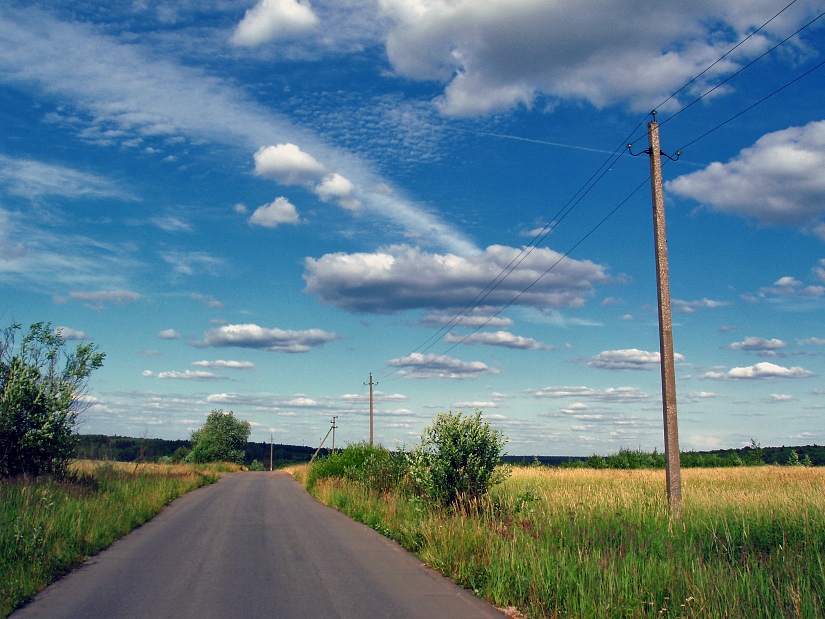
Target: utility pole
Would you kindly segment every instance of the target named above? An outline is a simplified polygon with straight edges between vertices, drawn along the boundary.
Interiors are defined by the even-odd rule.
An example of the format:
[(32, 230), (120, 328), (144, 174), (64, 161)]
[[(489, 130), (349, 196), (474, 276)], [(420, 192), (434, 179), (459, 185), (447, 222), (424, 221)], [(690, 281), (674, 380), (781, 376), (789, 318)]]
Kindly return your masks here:
[(661, 164), (661, 154), (658, 127), (655, 119), (648, 124), (649, 147), (656, 255), (660, 345), (660, 354), (663, 406), (667, 494), (671, 516), (678, 517), (681, 513), (682, 502), (675, 377), (675, 371), (668, 261)]
[(370, 374), (369, 380), (370, 396), (369, 421), (370, 433), (369, 437), (370, 445), (373, 445), (374, 436), (373, 425), (373, 380), (371, 372)]
[(273, 434), (271, 434), (270, 449), (270, 472), (273, 471)]
[(335, 429), (337, 428), (336, 421), (336, 420), (338, 416), (333, 416), (332, 419), (332, 450), (334, 454), (335, 448)]

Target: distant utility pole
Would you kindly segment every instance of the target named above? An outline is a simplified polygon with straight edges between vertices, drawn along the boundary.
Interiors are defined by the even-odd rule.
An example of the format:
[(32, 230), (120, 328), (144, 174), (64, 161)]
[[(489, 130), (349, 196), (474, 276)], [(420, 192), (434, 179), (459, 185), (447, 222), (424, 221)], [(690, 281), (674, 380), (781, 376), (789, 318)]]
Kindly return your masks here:
[(273, 434), (271, 434), (270, 449), (270, 471), (273, 471)]
[(370, 445), (373, 445), (374, 436), (373, 425), (373, 380), (372, 375), (370, 372), (369, 381), (370, 394), (369, 423), (370, 433), (369, 437)]
[(666, 466), (667, 495), (671, 516), (681, 515), (682, 500), (675, 378), (675, 371), (668, 261), (661, 164), (661, 155), (658, 126), (655, 120), (648, 124), (649, 147), (656, 255), (661, 367)]
[(332, 419), (332, 450), (334, 453), (335, 447), (335, 429), (337, 428), (336, 421), (336, 420), (338, 416), (333, 416)]

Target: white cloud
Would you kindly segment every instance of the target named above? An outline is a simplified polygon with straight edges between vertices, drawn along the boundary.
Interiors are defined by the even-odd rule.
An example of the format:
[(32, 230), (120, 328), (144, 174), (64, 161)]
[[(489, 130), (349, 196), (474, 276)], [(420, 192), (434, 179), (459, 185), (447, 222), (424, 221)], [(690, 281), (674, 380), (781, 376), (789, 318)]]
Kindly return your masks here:
[[(387, 54), (396, 72), (408, 78), (446, 82), (445, 94), (436, 101), (443, 114), (462, 116), (493, 113), (521, 104), (530, 107), (537, 98), (585, 100), (598, 107), (624, 102), (638, 110), (649, 110), (775, 13), (775, 8), (767, 3), (715, 0), (699, 3), (667, 3), (657, 6), (656, 20), (638, 19), (650, 6), (640, 2), (615, 3), (608, 0), (584, 0), (574, 3), (551, 0), (492, 0), (481, 2), (474, 0), (382, 0), (380, 7), (391, 25), (386, 42)], [(787, 12), (691, 86), (684, 96), (694, 95), (767, 48), (775, 33), (784, 33), (807, 20), (817, 10), (811, 5), (807, 11)]]
[(150, 220), (151, 224), (167, 232), (191, 232), (192, 228), (190, 224), (177, 217), (171, 216), (165, 216), (161, 217), (155, 217)]
[(221, 269), (225, 264), (223, 259), (215, 257), (208, 253), (203, 251), (192, 251), (188, 252), (180, 251), (168, 251), (160, 253), (161, 258), (173, 267), (174, 273), (182, 275), (191, 276), (199, 272), (203, 271), (213, 275), (219, 274)]
[(55, 297), (55, 302), (60, 303), (64, 303), (69, 300), (79, 301), (93, 309), (103, 309), (109, 302), (118, 306), (124, 306), (130, 303), (136, 302), (142, 298), (141, 294), (125, 290), (114, 290), (110, 291), (100, 291), (92, 292), (70, 291), (68, 298), (62, 297)]
[(732, 305), (728, 302), (716, 301), (706, 298), (700, 299), (702, 300), (687, 301), (676, 299), (672, 299), (672, 304), (678, 312), (691, 313), (700, 308), (717, 308)]
[[(449, 254), (428, 253), (416, 247), (401, 245), (372, 253), (328, 254), (318, 259), (310, 258), (305, 259), (306, 293), (317, 295), (321, 301), (352, 312), (386, 313), (415, 308), (448, 309), (472, 303), (519, 253), (519, 249), (495, 245), (488, 247), (481, 255), (466, 257)], [(605, 267), (587, 260), (562, 259), (562, 255), (550, 249), (540, 248), (533, 251), (486, 299), (485, 303), (508, 303), (521, 294), (514, 304), (543, 308), (581, 307), (593, 293), (595, 284), (610, 282)], [(534, 281), (554, 265), (551, 271), (533, 286)]]
[(678, 394), (679, 399), (687, 403), (695, 403), (703, 400), (719, 398), (720, 396), (714, 392), (698, 391), (689, 391)]
[(123, 200), (137, 200), (132, 194), (119, 187), (115, 182), (97, 175), (72, 169), (67, 167), (29, 159), (15, 158), (0, 154), (0, 185), (4, 186), (9, 194), (35, 199), (46, 196), (58, 196), (70, 198), (115, 198)]
[(762, 136), (752, 147), (744, 149), (727, 163), (714, 162), (703, 170), (684, 175), (666, 183), (667, 190), (681, 196), (691, 198), (708, 206), (717, 211), (754, 219), (761, 224), (809, 227), (820, 224), (825, 212), (825, 176), (821, 173), (825, 165), (825, 121), (811, 122), (803, 127), (793, 127)]
[[(465, 401), (461, 402), (457, 402), (453, 404), (453, 409), (475, 409), (484, 410), (492, 408), (498, 408), (498, 403), (489, 401)], [(486, 419), (496, 418), (497, 419), (502, 419), (507, 418), (502, 415), (485, 415)]]
[(802, 282), (791, 276), (785, 276), (776, 281), (772, 286), (759, 288), (762, 295), (789, 296), (798, 296), (808, 298), (817, 298), (825, 295), (825, 286), (814, 286), (816, 285), (805, 286)]
[[(442, 248), (464, 254), (476, 253), (476, 247), (464, 234), (427, 209), (406, 198), (400, 191), (386, 192), (387, 182), (364, 160), (346, 151), (329, 145), (312, 132), (265, 107), (231, 82), (208, 75), (202, 70), (177, 64), (150, 46), (132, 42), (124, 43), (113, 37), (101, 34), (90, 25), (57, 21), (50, 14), (35, 8), (11, 9), (3, 5), (0, 12), (0, 81), (15, 87), (33, 87), (39, 95), (57, 98), (73, 109), (72, 126), (82, 136), (87, 132), (102, 144), (120, 144), (137, 138), (155, 139), (163, 137), (221, 144), (244, 151), (260, 148), (261, 144), (294, 144), (302, 152), (311, 152), (328, 166), (354, 183), (358, 198), (372, 214), (395, 223), (405, 233)], [(318, 174), (310, 180), (316, 183), (323, 179), (319, 168)]]
[(170, 328), (171, 329), (163, 330), (157, 333), (157, 337), (160, 339), (172, 340), (176, 340), (180, 338), (180, 334), (175, 330)]
[(499, 346), (513, 349), (532, 350), (553, 350), (553, 347), (537, 341), (533, 339), (515, 335), (506, 331), (498, 331), (496, 332), (484, 332), (474, 333), (468, 336), (463, 336), (459, 334), (449, 333), (444, 338), (446, 342), (453, 343), (460, 342), (467, 345), (478, 344), (493, 346)]
[(66, 326), (56, 327), (55, 331), (64, 341), (75, 340), (89, 340), (91, 339), (85, 332), (67, 327)]
[(272, 203), (257, 208), (249, 219), (249, 223), (251, 224), (269, 228), (275, 228), (280, 224), (290, 223), (288, 224), (298, 223), (300, 220), (298, 213), (294, 205), (286, 197), (278, 197)]
[(801, 340), (797, 340), (797, 345), (801, 346), (806, 345), (825, 345), (825, 339), (821, 338), (813, 337)]
[(775, 338), (768, 340), (762, 338), (747, 336), (740, 342), (734, 342), (724, 348), (731, 350), (758, 351), (773, 351), (785, 348), (787, 347), (787, 343), (781, 340)]
[(783, 394), (771, 394), (761, 401), (767, 403), (780, 403), (792, 401), (795, 401), (797, 398), (791, 395)]
[(324, 177), (319, 185), (317, 185), (314, 191), (323, 201), (327, 202), (335, 200), (344, 208), (351, 211), (357, 211), (362, 209), (363, 205), (357, 198), (353, 197), (355, 186), (350, 180), (336, 173), (332, 173)]
[(474, 307), (469, 311), (434, 311), (426, 314), (419, 320), (420, 324), (428, 326), (444, 326), (451, 325), (466, 327), (475, 327), (486, 326), (492, 328), (504, 328), (514, 325), (513, 320), (500, 315), (493, 316), (498, 308), (487, 306)]
[(302, 185), (312, 183), (322, 177), (326, 171), (325, 166), (318, 161), (311, 155), (303, 151), (293, 143), (282, 143), (275, 146), (262, 147), (254, 154), (255, 168), (255, 174), (261, 176), (274, 179), (285, 185)]
[(318, 24), (318, 19), (307, 0), (259, 0), (255, 6), (247, 10), (242, 20), (237, 26), (231, 38), (232, 43), (239, 46), (253, 47), (274, 39), (297, 35), (313, 29)]
[(226, 380), (227, 377), (217, 375), (213, 373), (204, 371), (193, 371), (187, 370), (183, 372), (175, 371), (168, 371), (155, 374), (147, 369), (141, 374), (145, 377), (155, 377), (159, 379), (163, 379), (186, 380), (207, 382), (211, 381)]
[(399, 368), (411, 368), (403, 376), (411, 378), (473, 379), (477, 378), (482, 375), (490, 375), (501, 374), (500, 370), (492, 368), (479, 361), (466, 362), (455, 358), (444, 355), (439, 356), (432, 354), (411, 353), (407, 356), (386, 361), (387, 366)]
[(193, 344), (198, 347), (235, 347), (261, 349), (269, 351), (291, 353), (301, 353), (310, 351), (314, 347), (322, 347), (327, 343), (341, 338), (338, 334), (317, 329), (312, 329), (299, 331), (264, 328), (254, 324), (230, 324), (205, 332), (203, 341)]
[(767, 362), (761, 362), (752, 366), (744, 367), (737, 367), (733, 368), (727, 372), (707, 372), (701, 378), (716, 380), (739, 380), (785, 378), (806, 378), (815, 376), (815, 374), (799, 366), (788, 368), (780, 366)]
[(572, 397), (581, 399), (585, 398), (603, 402), (643, 402), (650, 399), (649, 395), (637, 387), (626, 387), (595, 389), (583, 386), (556, 386), (535, 390), (527, 390), (537, 398), (551, 398), (555, 399)]
[(210, 296), (197, 293), (191, 293), (191, 298), (202, 303), (207, 307), (211, 309), (220, 309), (224, 307), (224, 304)]
[(245, 361), (223, 360), (218, 360), (212, 361), (204, 360), (202, 361), (197, 361), (192, 363), (193, 366), (198, 367), (204, 367), (214, 369), (236, 369), (243, 370), (256, 368), (252, 362)]
[[(603, 351), (589, 360), (588, 365), (594, 367), (602, 369), (617, 370), (629, 369), (634, 370), (651, 370), (660, 368), (660, 353), (643, 351), (638, 349), (626, 349), (620, 350)], [(677, 362), (681, 362), (685, 359), (681, 354), (675, 353), (673, 358)]]

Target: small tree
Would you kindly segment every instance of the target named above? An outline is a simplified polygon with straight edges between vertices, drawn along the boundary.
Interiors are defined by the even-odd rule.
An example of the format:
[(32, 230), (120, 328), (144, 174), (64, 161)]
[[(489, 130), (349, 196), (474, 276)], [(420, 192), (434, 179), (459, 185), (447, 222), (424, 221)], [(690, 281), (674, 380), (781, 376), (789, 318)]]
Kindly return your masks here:
[(244, 463), (245, 453), (245, 447), (251, 431), (251, 427), (249, 422), (237, 419), (232, 411), (225, 413), (220, 408), (209, 413), (205, 425), (191, 433), (192, 450), (185, 458), (187, 462), (234, 462), (240, 464)]
[(426, 427), (420, 442), (410, 455), (413, 477), (431, 502), (443, 505), (450, 505), (465, 499), (472, 500), (484, 496), (489, 488), (507, 478), (508, 471), (497, 469), (501, 462), (502, 450), (507, 440), (499, 430), (492, 429), (488, 423), (482, 420), (480, 412), (477, 408), (474, 415), (463, 417), (461, 412), (438, 413), (431, 426)]
[(72, 455), (76, 440), (75, 430), (86, 403), (83, 398), (90, 373), (102, 366), (105, 354), (97, 352), (94, 344), (80, 344), (72, 354), (64, 351), (65, 343), (59, 333), (52, 330), (50, 323), (32, 324), (27, 335), (16, 346), (16, 335), (22, 325), (14, 324), (3, 330), (0, 339), (0, 478), (22, 474), (62, 473), (68, 460)]

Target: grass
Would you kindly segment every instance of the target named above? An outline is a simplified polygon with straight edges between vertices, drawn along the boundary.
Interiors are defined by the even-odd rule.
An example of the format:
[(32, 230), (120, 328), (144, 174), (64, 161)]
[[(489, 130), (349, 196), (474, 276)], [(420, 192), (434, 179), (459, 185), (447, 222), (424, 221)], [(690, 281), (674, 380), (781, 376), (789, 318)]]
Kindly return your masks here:
[[(770, 467), (683, 470), (684, 516), (672, 522), (666, 509), (664, 471), (571, 470), (516, 466), (510, 479), (493, 490), (481, 503), (455, 510), (434, 510), (415, 498), (392, 492), (377, 493), (356, 482), (337, 478), (317, 481), (312, 491), (321, 500), (394, 539), (417, 554), (431, 566), (499, 607), (515, 607), (527, 617), (625, 618), (630, 617), (712, 617), (771, 618), (786, 617), (825, 618), (825, 472), (824, 468)], [(292, 472), (300, 479), (306, 473), (296, 466)]]
[(163, 465), (84, 461), (72, 462), (68, 478), (62, 481), (47, 478), (2, 480), (0, 484), (0, 617), (5, 617), (51, 582), (68, 572), (83, 561), (157, 514), (165, 505), (189, 491), (217, 480), (222, 471), (238, 470), (235, 465)]

